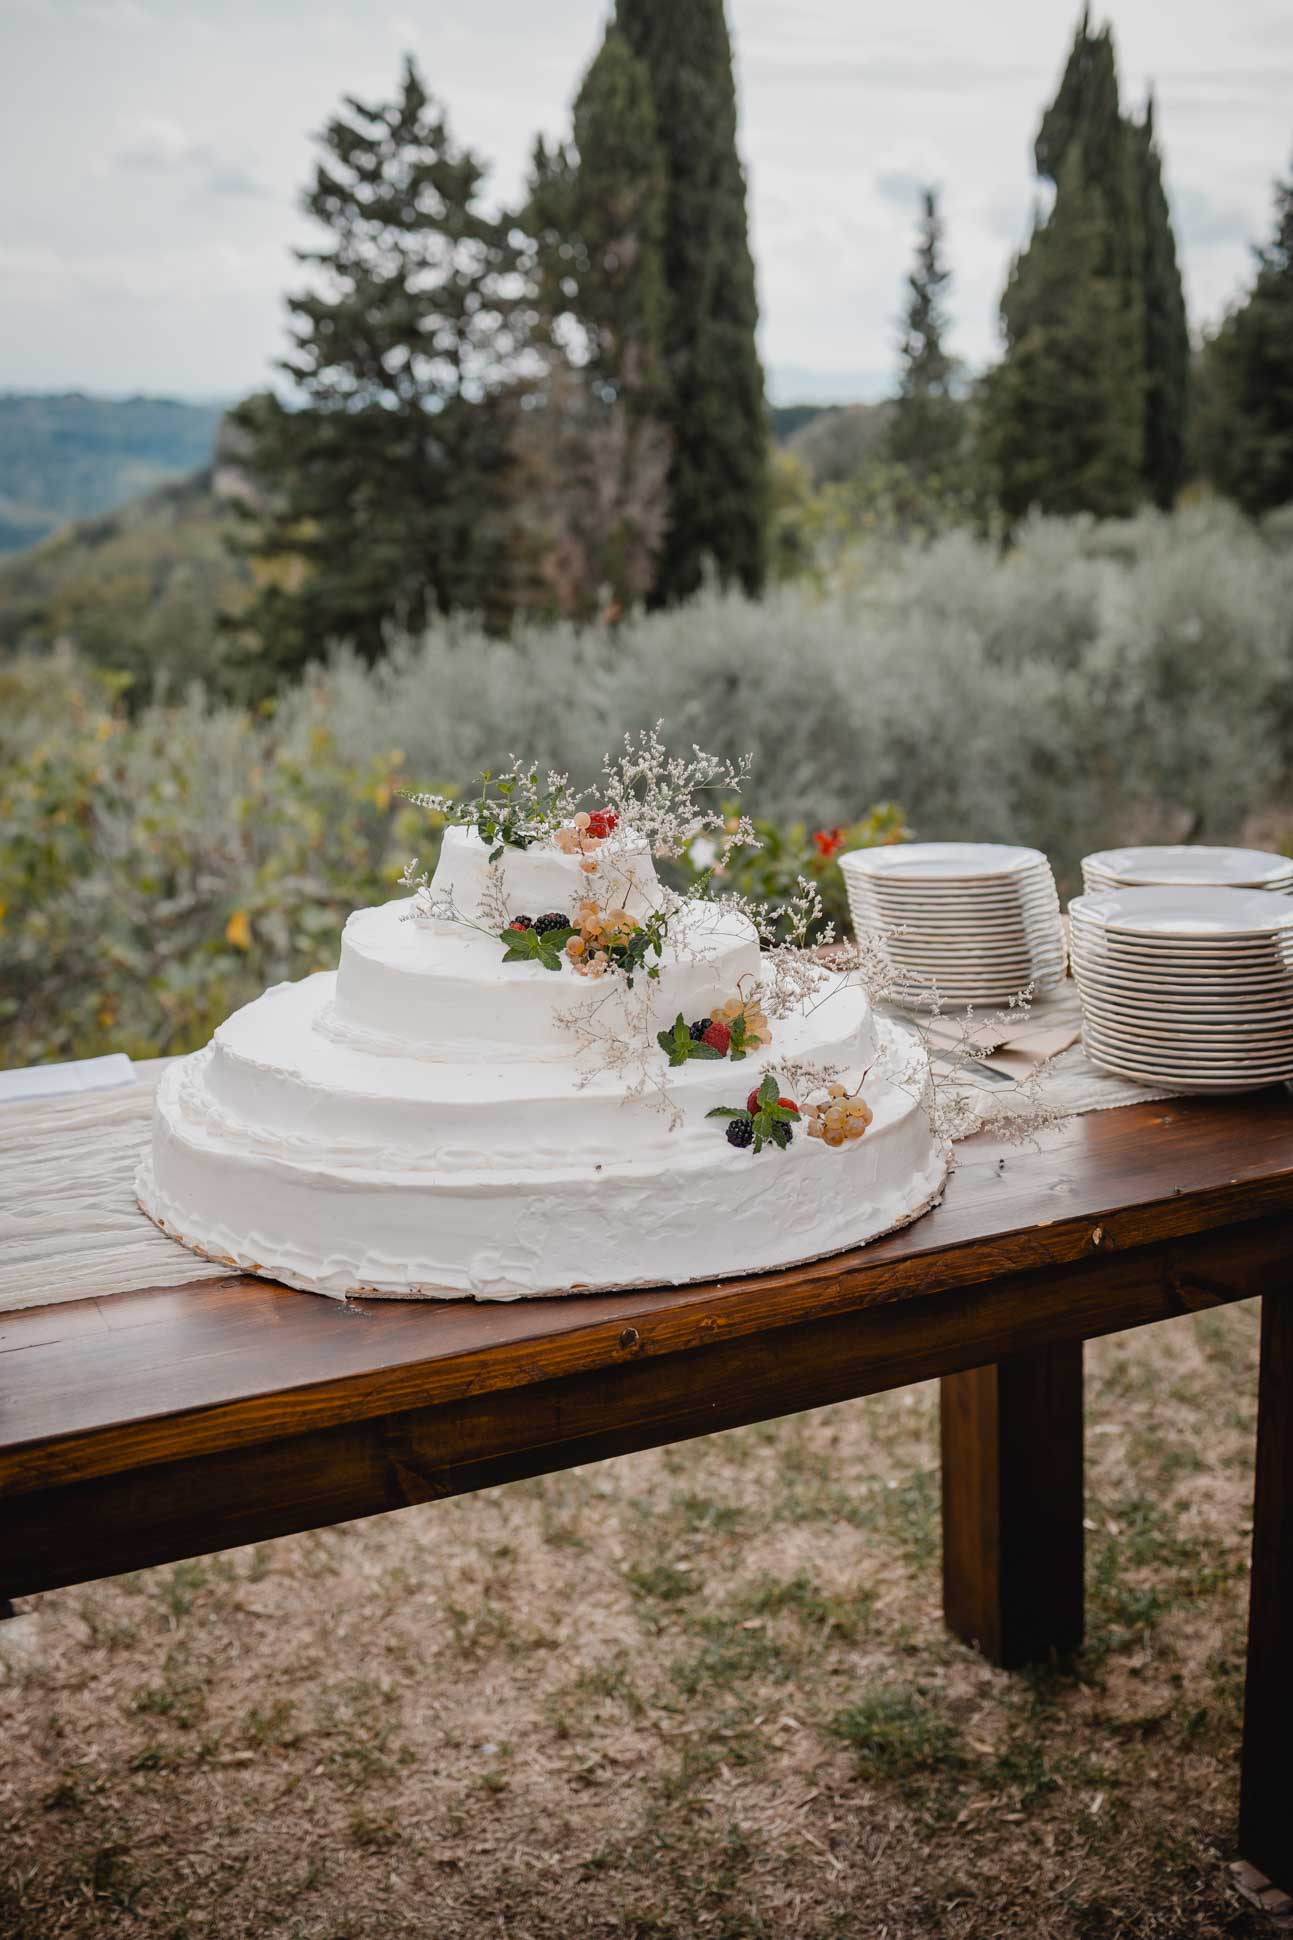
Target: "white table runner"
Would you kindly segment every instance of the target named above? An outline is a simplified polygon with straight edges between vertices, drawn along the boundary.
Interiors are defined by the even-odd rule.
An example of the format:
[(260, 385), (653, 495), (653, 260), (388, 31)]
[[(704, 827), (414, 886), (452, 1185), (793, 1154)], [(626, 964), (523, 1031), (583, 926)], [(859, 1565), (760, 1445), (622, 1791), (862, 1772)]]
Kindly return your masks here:
[[(149, 1135), (153, 1095), (165, 1060), (136, 1064), (138, 1082), (116, 1090), (0, 1103), (0, 1311), (222, 1277), (230, 1273), (164, 1236), (137, 1208), (132, 1187), (139, 1158)], [(1114, 1107), (1164, 1095), (1100, 1074), (1075, 1047), (1062, 1053), (1050, 1068), (1044, 1096), (1064, 1115)], [(986, 1080), (972, 1089), (985, 1126), (1011, 1108), (1012, 1086)]]

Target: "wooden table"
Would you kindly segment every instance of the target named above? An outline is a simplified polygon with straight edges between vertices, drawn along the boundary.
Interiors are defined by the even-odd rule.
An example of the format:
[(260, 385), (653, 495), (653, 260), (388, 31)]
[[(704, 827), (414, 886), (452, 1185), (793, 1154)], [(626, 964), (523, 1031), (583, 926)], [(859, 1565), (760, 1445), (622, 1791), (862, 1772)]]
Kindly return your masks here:
[(678, 1289), (498, 1305), (330, 1302), (248, 1277), (0, 1314), (0, 1596), (11, 1597), (383, 1511), (941, 1376), (945, 1611), (952, 1630), (1006, 1667), (1078, 1645), (1083, 1629), (1082, 1341), (1264, 1293), (1249, 1651), (1240, 1801), (1240, 1852), (1273, 1881), (1293, 1889), (1293, 1302), (1286, 1287), (1293, 1236), (1293, 1098), (1280, 1091), (1231, 1101), (1179, 1100), (1090, 1115), (1048, 1135), (1042, 1151), (1015, 1151), (982, 1137), (967, 1144), (943, 1206), (904, 1232), (860, 1251), (777, 1275)]

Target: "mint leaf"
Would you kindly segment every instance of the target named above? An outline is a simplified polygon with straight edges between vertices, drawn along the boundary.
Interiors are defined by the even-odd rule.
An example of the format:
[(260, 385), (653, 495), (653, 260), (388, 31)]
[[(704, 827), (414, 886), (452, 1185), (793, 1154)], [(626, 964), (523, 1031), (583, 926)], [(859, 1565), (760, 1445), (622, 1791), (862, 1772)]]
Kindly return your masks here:
[(749, 1116), (744, 1107), (733, 1108), (727, 1107), (715, 1107), (706, 1113), (706, 1118), (745, 1118)]
[(684, 1017), (680, 1012), (672, 1028), (657, 1034), (657, 1042), (668, 1057), (671, 1067), (680, 1066), (688, 1060), (691, 1050), (691, 1039)]
[(576, 932), (569, 926), (540, 934), (533, 928), (519, 931), (508, 929), (498, 934), (505, 947), (504, 962), (534, 962), (552, 973), (562, 970), (564, 944)]

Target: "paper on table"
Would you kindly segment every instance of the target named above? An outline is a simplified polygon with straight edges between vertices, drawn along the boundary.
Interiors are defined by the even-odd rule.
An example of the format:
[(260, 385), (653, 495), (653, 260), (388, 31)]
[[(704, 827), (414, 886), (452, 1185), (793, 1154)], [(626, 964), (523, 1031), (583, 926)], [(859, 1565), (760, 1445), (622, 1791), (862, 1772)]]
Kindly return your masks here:
[(1036, 1000), (1016, 1024), (1008, 1014), (976, 1015), (967, 1036), (960, 1013), (924, 1020), (924, 1030), (934, 1050), (963, 1048), (968, 1055), (1005, 1077), (1024, 1079), (1040, 1065), (1080, 1041), (1081, 1012), (1075, 987), (1067, 983), (1057, 994)]
[(83, 1060), (45, 1064), (10, 1070), (0, 1070), (0, 1103), (28, 1098), (62, 1096), (115, 1088), (135, 1084), (136, 1076), (130, 1059), (126, 1054), (118, 1053)]

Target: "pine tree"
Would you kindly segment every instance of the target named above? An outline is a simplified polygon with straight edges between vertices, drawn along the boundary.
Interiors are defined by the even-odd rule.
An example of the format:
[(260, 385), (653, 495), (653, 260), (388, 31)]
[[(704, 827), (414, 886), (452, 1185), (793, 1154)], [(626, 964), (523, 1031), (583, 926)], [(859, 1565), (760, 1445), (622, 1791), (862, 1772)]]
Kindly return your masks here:
[(656, 599), (665, 603), (687, 597), (699, 587), (707, 558), (713, 561), (721, 578), (757, 593), (765, 577), (769, 499), (762, 373), (756, 348), (757, 300), (747, 229), (744, 177), (736, 146), (736, 107), (730, 42), (722, 0), (618, 0), (614, 24), (647, 70), (666, 175), (664, 266), (667, 297), (665, 340), (672, 453), (669, 483), (669, 526), (657, 578)]
[(1087, 511), (1100, 516), (1120, 516), (1133, 510), (1140, 488), (1142, 418), (1138, 398), (1139, 341), (1132, 332), (1117, 281), (1099, 270), (1106, 247), (1104, 212), (1076, 179), (1075, 161), (1064, 170), (1052, 215), (1014, 265), (1001, 308), (1007, 355), (985, 384), (985, 440), (1003, 512), (1011, 524), (1033, 508), (1058, 515)]
[(252, 399), (236, 416), (250, 443), (248, 466), (259, 488), (260, 524), (244, 547), (259, 564), (260, 597), (239, 623), (251, 636), (266, 685), (343, 639), (371, 660), (383, 651), (391, 627), (418, 628), (432, 614), (466, 606), (497, 618), (507, 610), (507, 485), (512, 462), (513, 366), (517, 328), (507, 287), (518, 260), (507, 222), (481, 213), (482, 168), (471, 154), (455, 147), (444, 116), (408, 60), (396, 101), (372, 106), (348, 97), (321, 137), (323, 151), (303, 206), (330, 234), (322, 247), (297, 253), (316, 273), (312, 289), (291, 297), (293, 349), (279, 364), (296, 389), (290, 404), (268, 395)]
[(948, 325), (944, 298), (951, 278), (942, 256), (943, 229), (935, 190), (927, 188), (922, 193), (922, 212), (914, 266), (908, 278), (908, 298), (900, 347), (901, 367), (899, 390), (888, 435), (889, 455), (922, 480), (948, 476), (957, 463), (961, 439), (961, 412), (952, 392), (956, 366), (943, 344)]
[(1275, 184), (1275, 224), (1271, 242), (1255, 251), (1257, 272), (1248, 297), (1231, 312), (1205, 352), (1210, 388), (1216, 396), (1216, 433), (1203, 458), (1214, 483), (1254, 516), (1293, 500), (1293, 176)]

